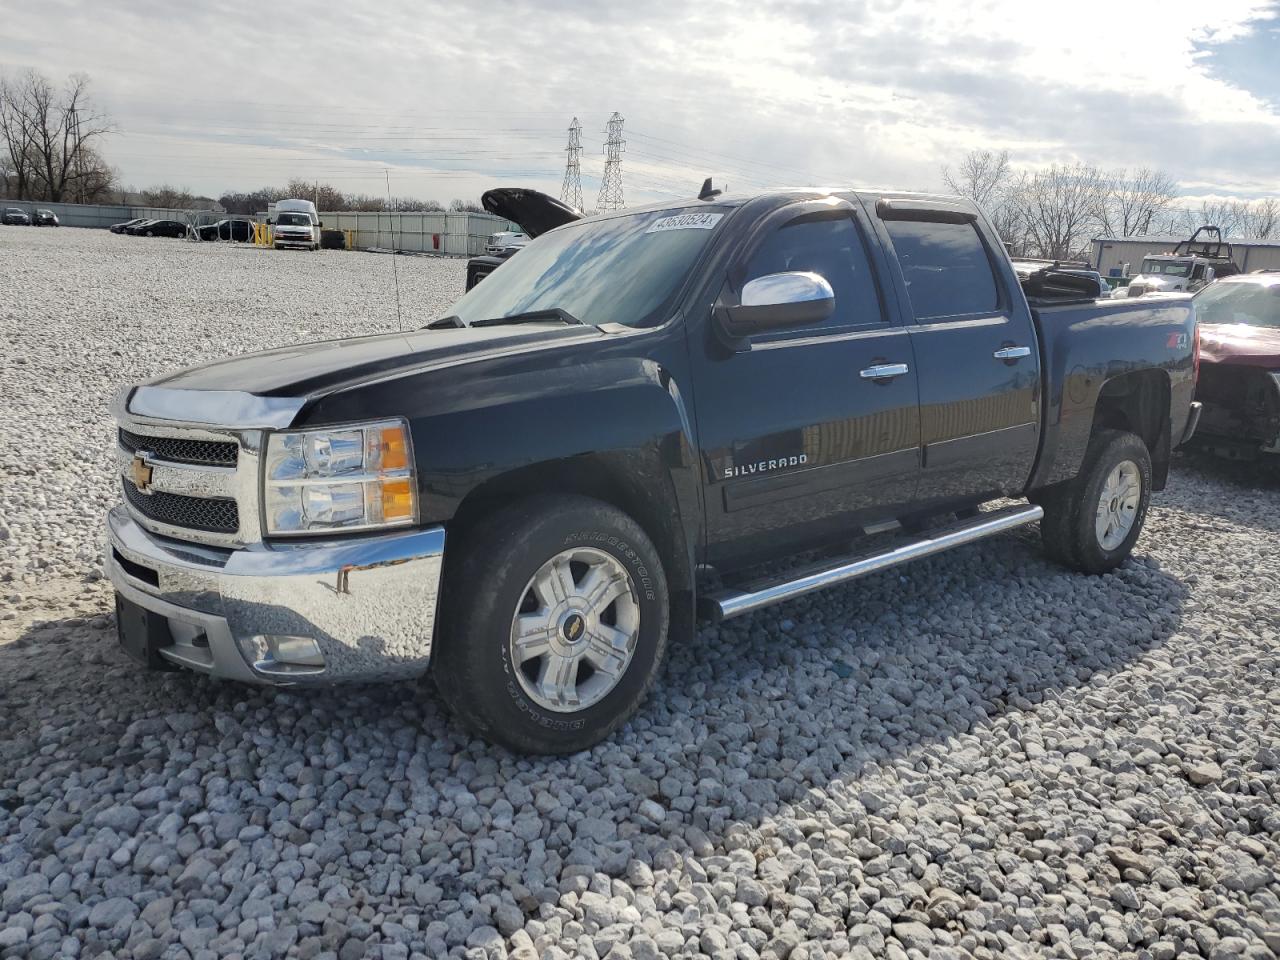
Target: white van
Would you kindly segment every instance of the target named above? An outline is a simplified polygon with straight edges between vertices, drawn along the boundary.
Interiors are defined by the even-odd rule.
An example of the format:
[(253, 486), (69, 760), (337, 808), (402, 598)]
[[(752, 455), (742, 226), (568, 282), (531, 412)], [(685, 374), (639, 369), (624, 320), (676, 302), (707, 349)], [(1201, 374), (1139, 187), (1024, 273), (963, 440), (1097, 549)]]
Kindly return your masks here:
[(267, 221), (273, 225), (273, 244), (276, 249), (288, 248), (319, 249), (321, 224), (315, 204), (311, 201), (296, 199), (284, 199), (276, 202), (273, 216)]

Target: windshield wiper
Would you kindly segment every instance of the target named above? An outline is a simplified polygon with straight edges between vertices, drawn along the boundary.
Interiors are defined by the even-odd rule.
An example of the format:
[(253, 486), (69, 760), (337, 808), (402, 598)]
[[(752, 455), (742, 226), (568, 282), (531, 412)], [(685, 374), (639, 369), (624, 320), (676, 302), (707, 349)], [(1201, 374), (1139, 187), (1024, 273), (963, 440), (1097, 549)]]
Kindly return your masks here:
[(534, 310), (499, 317), (484, 319), (472, 322), (470, 326), (475, 327), (490, 326), (552, 320), (557, 320), (569, 325), (583, 325), (583, 321), (561, 308), (550, 308), (546, 309)]

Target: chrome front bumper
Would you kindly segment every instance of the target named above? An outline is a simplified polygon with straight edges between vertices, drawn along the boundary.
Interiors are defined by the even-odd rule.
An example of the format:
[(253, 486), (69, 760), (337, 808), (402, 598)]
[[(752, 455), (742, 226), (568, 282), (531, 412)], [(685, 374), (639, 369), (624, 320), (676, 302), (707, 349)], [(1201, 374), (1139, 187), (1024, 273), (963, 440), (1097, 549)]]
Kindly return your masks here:
[[(173, 642), (157, 651), (168, 661), (215, 676), (271, 684), (408, 679), (422, 674), (429, 664), (443, 561), (444, 531), (441, 527), (338, 540), (302, 542), (231, 549), (203, 546), (156, 536), (137, 524), (122, 505), (107, 514), (106, 574), (123, 597), (168, 620)], [(324, 666), (289, 665), (263, 656), (255, 637), (311, 637), (323, 656)]]

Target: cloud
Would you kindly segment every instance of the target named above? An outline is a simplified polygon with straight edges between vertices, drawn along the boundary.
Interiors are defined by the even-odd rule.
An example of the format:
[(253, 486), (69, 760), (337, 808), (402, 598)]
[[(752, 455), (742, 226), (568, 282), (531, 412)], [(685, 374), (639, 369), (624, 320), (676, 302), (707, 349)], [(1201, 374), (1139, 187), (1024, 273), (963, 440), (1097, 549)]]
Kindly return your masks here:
[(86, 70), (119, 127), (105, 151), (129, 183), (173, 182), (207, 193), (283, 181), (295, 175), (366, 193), (382, 193), (389, 168), (394, 193), (437, 199), (474, 195), (494, 182), (517, 182), (559, 192), (566, 127), (575, 114), (584, 123), (583, 191), (590, 205), (598, 188), (604, 122), (615, 109), (628, 118), (623, 181), (633, 202), (690, 193), (709, 173), (737, 188), (824, 182), (927, 188), (938, 184), (940, 167), (974, 148), (1008, 149), (1016, 161), (1031, 166), (1076, 159), (1108, 167), (1154, 165), (1206, 192), (1246, 196), (1280, 194), (1280, 118), (1272, 95), (1255, 80), (1266, 71), (1224, 71), (1222, 56), (1272, 64), (1280, 49), (1273, 4), (1248, 0), (1163, 3), (1157, 14), (1117, 19), (1114, 3), (1086, 0), (1052, 10), (1020, 0), (979, 0), (965, 5), (906, 0), (769, 0), (749, 6), (721, 0), (590, 5), (564, 0), (393, 2), (373, 8), (337, 4), (290, 6), (225, 0), (216, 4), (45, 1), (10, 5), (0, 46), (0, 64), (36, 66), (52, 74)]

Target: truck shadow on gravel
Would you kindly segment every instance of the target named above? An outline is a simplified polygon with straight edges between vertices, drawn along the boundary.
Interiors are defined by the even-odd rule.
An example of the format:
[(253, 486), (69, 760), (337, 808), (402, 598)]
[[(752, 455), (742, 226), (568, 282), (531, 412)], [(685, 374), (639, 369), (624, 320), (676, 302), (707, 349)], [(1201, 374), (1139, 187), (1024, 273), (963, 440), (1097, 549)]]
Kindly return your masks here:
[[(182, 673), (143, 673), (116, 648), (113, 628), (38, 623), (0, 652), (0, 706), (8, 720), (0, 753), (0, 825), (36, 815), (21, 842), (36, 858), (56, 841), (42, 824), (55, 808), (89, 820), (110, 803), (128, 802), (140, 786), (180, 777), (214, 791), (181, 806), (207, 848), (229, 840), (208, 826), (229, 810), (245, 824), (268, 825), (283, 798), (296, 797), (299, 784), (313, 783), (323, 817), (277, 832), (291, 847), (354, 828), (352, 816), (413, 825), (427, 846), (414, 873), (471, 889), (495, 889), (503, 872), (523, 863), (535, 838), (564, 860), (619, 868), (633, 858), (649, 862), (663, 848), (723, 848), (730, 832), (758, 829), (784, 810), (792, 818), (860, 788), (860, 780), (906, 758), (917, 769), (943, 763), (963, 774), (1029, 748), (985, 727), (1002, 713), (1068, 697), (1133, 664), (1178, 629), (1186, 587), (1147, 557), (1136, 557), (1111, 576), (1087, 577), (1056, 568), (1041, 558), (1036, 535), (1023, 531), (811, 596), (719, 626), (700, 624), (696, 638), (673, 642), (665, 674), (637, 717), (618, 734), (584, 754), (568, 758), (519, 758), (466, 735), (439, 706), (429, 683), (318, 689), (253, 688)], [(120, 793), (71, 809), (37, 785), (94, 770)], [(478, 835), (501, 835), (496, 849), (472, 846)], [(168, 808), (143, 810), (141, 834)], [(342, 871), (366, 877), (341, 854)]]

